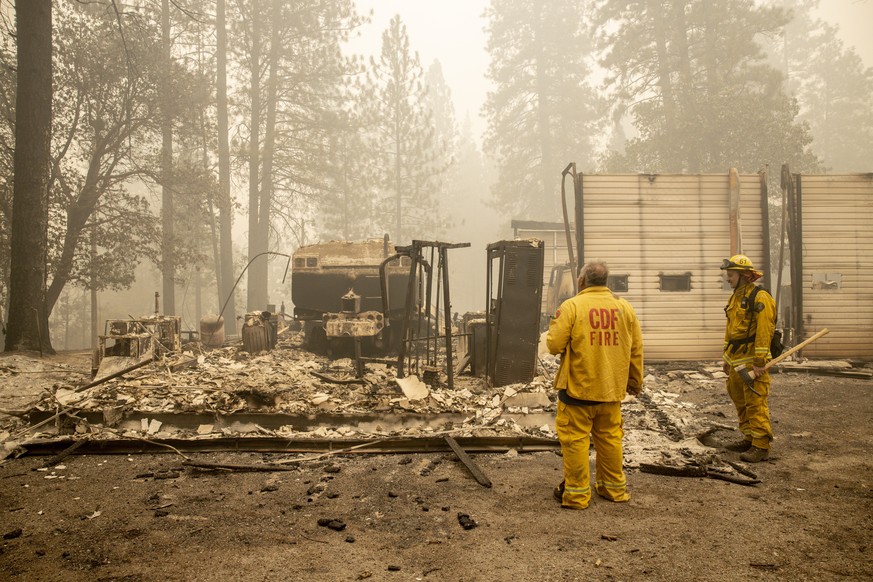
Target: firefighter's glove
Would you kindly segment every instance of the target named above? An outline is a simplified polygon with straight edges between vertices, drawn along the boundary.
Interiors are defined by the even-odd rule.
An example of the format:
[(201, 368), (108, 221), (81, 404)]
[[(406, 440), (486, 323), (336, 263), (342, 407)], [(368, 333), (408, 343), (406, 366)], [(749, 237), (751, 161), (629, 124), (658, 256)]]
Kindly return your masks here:
[(723, 363), (723, 367), (722, 369), (723, 373), (728, 374), (730, 373), (731, 365), (726, 362)]
[(637, 396), (640, 394), (641, 390), (641, 386), (634, 386), (628, 385), (627, 388), (627, 393), (633, 396)]

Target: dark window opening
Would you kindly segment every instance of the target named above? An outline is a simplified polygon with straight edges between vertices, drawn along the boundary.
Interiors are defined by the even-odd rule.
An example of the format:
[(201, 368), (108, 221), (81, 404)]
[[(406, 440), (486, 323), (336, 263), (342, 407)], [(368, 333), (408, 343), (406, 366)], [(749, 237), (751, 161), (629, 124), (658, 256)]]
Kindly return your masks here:
[(672, 275), (659, 274), (660, 283), (660, 290), (668, 292), (691, 292), (691, 272), (682, 274)]
[(627, 292), (628, 290), (628, 279), (629, 275), (625, 274), (620, 275), (609, 275), (607, 281), (607, 287), (612, 291), (616, 293)]

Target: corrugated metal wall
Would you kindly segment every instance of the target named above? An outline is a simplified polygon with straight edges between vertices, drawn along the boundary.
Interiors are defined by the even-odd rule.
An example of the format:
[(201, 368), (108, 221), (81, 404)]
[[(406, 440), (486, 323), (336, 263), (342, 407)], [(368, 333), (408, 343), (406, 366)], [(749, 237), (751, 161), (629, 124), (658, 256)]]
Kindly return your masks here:
[(800, 176), (802, 220), (802, 256), (804, 336), (808, 337), (826, 326), (830, 333), (803, 350), (804, 357), (832, 358), (873, 358), (873, 253), (873, 174)]
[[(645, 175), (631, 174), (585, 175), (583, 179), (584, 223), (584, 259), (601, 258), (608, 261), (612, 275), (627, 275), (628, 291), (621, 294), (634, 305), (642, 325), (647, 361), (720, 359), (725, 324), (723, 308), (730, 294), (719, 267), (722, 259), (730, 256), (730, 194), (729, 173), (701, 175)], [(766, 220), (761, 209), (761, 183), (759, 175), (740, 175), (740, 190), (742, 249), (757, 266), (764, 263), (763, 226)], [(565, 234), (515, 228), (518, 237), (536, 236), (546, 241), (546, 273), (550, 270), (549, 260), (559, 263), (567, 261)], [(661, 275), (690, 275), (690, 291), (661, 290)], [(560, 246), (550, 250), (550, 241), (556, 241)]]

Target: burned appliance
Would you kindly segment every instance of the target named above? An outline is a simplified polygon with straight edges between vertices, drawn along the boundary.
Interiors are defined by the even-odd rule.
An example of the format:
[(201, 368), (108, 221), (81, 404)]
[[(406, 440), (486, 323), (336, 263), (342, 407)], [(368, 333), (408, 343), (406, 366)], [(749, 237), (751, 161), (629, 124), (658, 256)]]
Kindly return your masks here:
[(92, 372), (96, 378), (104, 377), (135, 364), (162, 356), (168, 353), (181, 351), (181, 316), (156, 316), (137, 319), (112, 319), (106, 321), (104, 334), (98, 336), (98, 345), (92, 360)]
[(403, 317), (410, 262), (409, 257), (396, 255), (394, 245), (386, 238), (356, 242), (337, 241), (300, 247), (294, 254), (292, 262), (292, 300), (294, 304), (294, 319), (303, 323), (306, 344), (309, 350), (331, 354), (363, 349), (367, 352), (382, 353), (396, 350), (400, 339), (399, 326), (391, 327), (389, 321)]
[(535, 375), (538, 343), (544, 262), (544, 242), (537, 239), (501, 241), (487, 245), (488, 268), (487, 273), (487, 299), (489, 308), (486, 312), (486, 380), (494, 386), (530, 382)]
[(242, 328), (241, 337), (244, 351), (253, 354), (272, 350), (276, 344), (278, 336), (286, 327), (279, 314), (268, 311), (255, 311), (248, 313), (244, 316), (244, 323)]

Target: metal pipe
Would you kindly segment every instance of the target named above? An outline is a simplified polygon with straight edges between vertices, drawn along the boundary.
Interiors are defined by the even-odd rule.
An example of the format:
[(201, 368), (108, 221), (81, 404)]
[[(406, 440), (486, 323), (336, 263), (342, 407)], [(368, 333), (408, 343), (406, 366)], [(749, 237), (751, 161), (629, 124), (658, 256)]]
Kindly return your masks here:
[(575, 259), (569, 225), (569, 219), (566, 200), (565, 187), (565, 181), (568, 174), (572, 175), (574, 180), (574, 193), (575, 191), (575, 181), (576, 171), (575, 162), (570, 162), (562, 172), (561, 193), (563, 217), (564, 221), (566, 241), (568, 252), (569, 261), (573, 274), (573, 282), (574, 290), (578, 293), (577, 282), (577, 267)]

